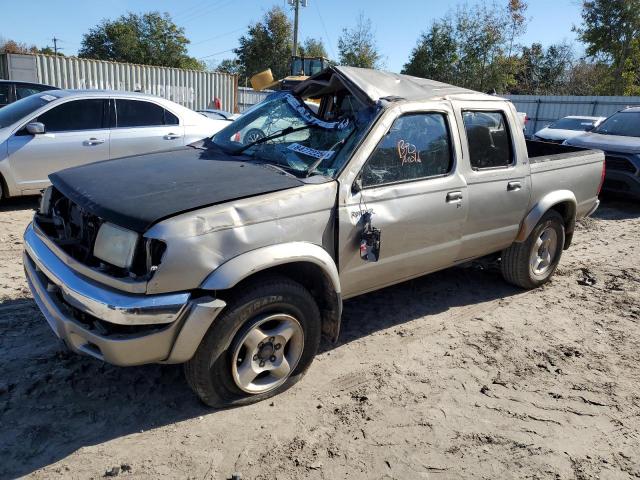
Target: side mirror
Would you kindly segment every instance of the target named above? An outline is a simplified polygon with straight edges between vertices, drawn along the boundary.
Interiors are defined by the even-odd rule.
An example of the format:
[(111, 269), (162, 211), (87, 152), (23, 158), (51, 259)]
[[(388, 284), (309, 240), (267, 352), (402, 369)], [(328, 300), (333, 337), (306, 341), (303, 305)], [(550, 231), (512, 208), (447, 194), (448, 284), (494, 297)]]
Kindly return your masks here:
[(44, 134), (46, 131), (45, 125), (43, 123), (39, 122), (32, 122), (26, 125), (26, 130), (29, 134), (33, 135)]

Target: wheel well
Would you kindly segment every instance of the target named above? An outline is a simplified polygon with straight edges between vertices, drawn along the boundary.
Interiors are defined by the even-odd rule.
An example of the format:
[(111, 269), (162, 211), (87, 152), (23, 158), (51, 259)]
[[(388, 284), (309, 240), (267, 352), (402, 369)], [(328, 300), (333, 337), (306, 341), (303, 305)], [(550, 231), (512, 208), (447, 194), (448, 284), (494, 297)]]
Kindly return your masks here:
[(2, 174), (0, 174), (0, 201), (4, 198), (8, 198), (8, 187), (4, 178)]
[[(322, 321), (322, 333), (332, 341), (336, 341), (339, 333), (342, 305), (340, 296), (336, 291), (329, 276), (317, 264), (301, 261), (303, 262), (293, 262), (275, 266), (252, 274), (234, 286), (231, 291), (243, 288), (245, 284), (270, 275), (281, 275), (299, 283), (307, 289), (315, 300), (321, 313)], [(225, 298), (224, 292), (220, 292), (220, 297)]]
[(549, 210), (553, 210), (558, 212), (564, 220), (565, 230), (565, 242), (563, 248), (565, 249), (569, 248), (570, 244), (571, 244), (575, 226), (576, 208), (574, 204), (569, 201), (565, 201), (551, 206)]

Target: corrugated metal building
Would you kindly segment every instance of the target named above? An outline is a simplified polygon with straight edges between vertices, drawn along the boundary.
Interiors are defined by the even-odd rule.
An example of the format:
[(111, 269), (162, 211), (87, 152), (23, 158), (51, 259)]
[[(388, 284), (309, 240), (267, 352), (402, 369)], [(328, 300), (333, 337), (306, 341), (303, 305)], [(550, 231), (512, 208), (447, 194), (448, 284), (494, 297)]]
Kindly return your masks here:
[(552, 96), (530, 95), (502, 95), (514, 103), (518, 111), (527, 113), (529, 120), (526, 129), (526, 134), (530, 135), (543, 128), (547, 125), (563, 117), (573, 115), (598, 116), (607, 117), (628, 106), (640, 106), (640, 97), (624, 96)]
[(0, 78), (36, 82), (68, 89), (104, 89), (134, 91), (139, 91), (163, 97), (192, 109), (201, 109), (211, 106), (214, 98), (220, 98), (223, 109), (235, 112), (238, 106), (238, 95), (237, 76), (218, 72), (206, 72), (165, 67), (120, 63), (96, 60), (38, 54), (33, 55), (11, 54), (1, 54), (0, 59)]
[(238, 110), (241, 114), (243, 112), (252, 106), (263, 101), (273, 90), (269, 90), (257, 91), (250, 88), (244, 87), (238, 87)]

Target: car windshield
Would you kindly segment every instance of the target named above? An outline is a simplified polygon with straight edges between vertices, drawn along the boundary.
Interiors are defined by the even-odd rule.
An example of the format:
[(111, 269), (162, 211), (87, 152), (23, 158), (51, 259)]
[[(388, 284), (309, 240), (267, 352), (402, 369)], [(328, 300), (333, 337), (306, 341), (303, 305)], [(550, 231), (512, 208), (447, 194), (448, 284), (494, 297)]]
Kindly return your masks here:
[(591, 130), (594, 126), (596, 120), (591, 119), (573, 118), (563, 118), (548, 126), (549, 129), (567, 130), (582, 131), (587, 131)]
[(640, 137), (640, 111), (633, 111), (631, 112), (619, 112), (613, 115), (606, 120), (599, 126), (592, 131), (596, 133), (611, 135), (635, 137)]
[(374, 112), (368, 108), (359, 108), (356, 100), (350, 95), (344, 95), (332, 104), (331, 110), (321, 118), (301, 99), (288, 92), (274, 93), (264, 101), (246, 112), (238, 119), (213, 137), (213, 143), (231, 155), (246, 155), (257, 161), (277, 165), (297, 175), (303, 176), (313, 172), (332, 177), (339, 170), (359, 137), (356, 133), (363, 131), (373, 118)]
[(0, 128), (3, 128), (12, 125), (50, 102), (57, 99), (59, 97), (44, 93), (42, 94), (32, 95), (12, 103), (0, 109)]

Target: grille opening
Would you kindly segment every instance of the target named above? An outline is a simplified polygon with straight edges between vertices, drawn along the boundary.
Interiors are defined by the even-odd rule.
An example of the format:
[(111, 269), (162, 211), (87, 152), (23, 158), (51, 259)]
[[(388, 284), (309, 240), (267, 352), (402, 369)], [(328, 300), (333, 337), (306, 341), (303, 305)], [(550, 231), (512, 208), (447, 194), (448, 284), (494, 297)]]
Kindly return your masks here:
[(161, 241), (151, 239), (144, 239), (138, 243), (131, 267), (127, 268), (122, 268), (106, 263), (93, 255), (93, 248), (98, 231), (104, 220), (82, 208), (53, 188), (51, 195), (50, 210), (47, 214), (36, 213), (35, 221), (39, 228), (59, 247), (67, 254), (83, 264), (114, 277), (147, 280), (152, 276), (155, 269), (160, 263), (167, 246)]

